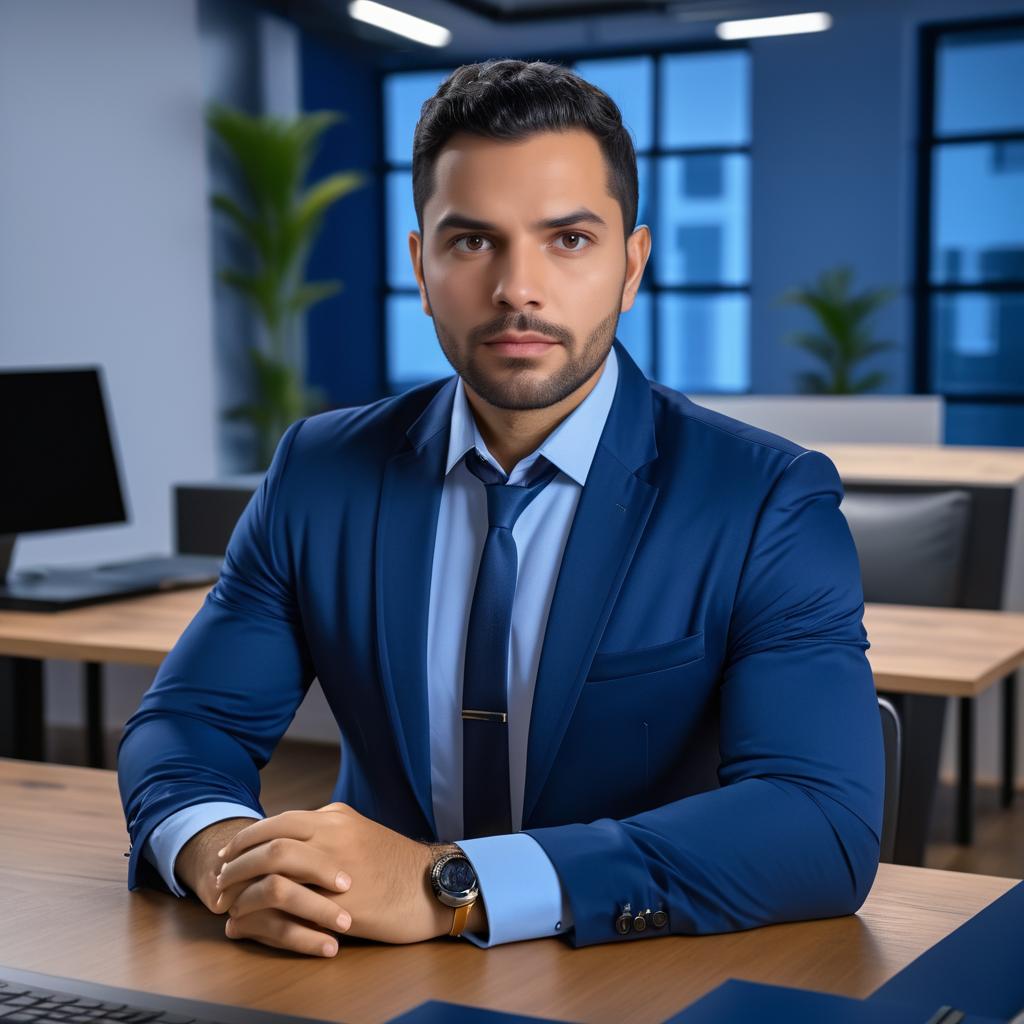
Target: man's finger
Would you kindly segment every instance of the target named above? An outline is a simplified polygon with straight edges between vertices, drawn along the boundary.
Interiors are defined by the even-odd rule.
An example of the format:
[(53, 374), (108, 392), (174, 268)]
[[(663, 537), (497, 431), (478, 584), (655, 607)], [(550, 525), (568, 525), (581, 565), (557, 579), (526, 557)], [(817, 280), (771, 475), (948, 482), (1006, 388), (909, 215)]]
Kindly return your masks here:
[(286, 949), (309, 955), (332, 957), (338, 952), (338, 941), (332, 936), (299, 923), (278, 910), (265, 910), (238, 918), (228, 917), (225, 924), (225, 935), (231, 939), (248, 938), (276, 948)]
[(216, 888), (221, 892), (236, 884), (262, 875), (273, 874), (286, 875), (298, 882), (311, 883), (333, 891), (345, 891), (350, 884), (350, 878), (343, 872), (339, 871), (337, 865), (322, 852), (307, 843), (289, 838), (279, 837), (240, 853), (236, 858), (225, 863), (215, 881)]
[(231, 860), (244, 850), (276, 838), (291, 838), (305, 841), (311, 838), (314, 832), (314, 823), (309, 816), (316, 812), (302, 811), (288, 811), (281, 814), (257, 821), (239, 831), (218, 852), (218, 856), (224, 860)]
[(228, 912), (236, 919), (268, 909), (280, 910), (302, 921), (333, 931), (347, 931), (352, 922), (351, 915), (326, 896), (317, 893), (309, 888), (281, 875), (269, 875), (243, 888)]

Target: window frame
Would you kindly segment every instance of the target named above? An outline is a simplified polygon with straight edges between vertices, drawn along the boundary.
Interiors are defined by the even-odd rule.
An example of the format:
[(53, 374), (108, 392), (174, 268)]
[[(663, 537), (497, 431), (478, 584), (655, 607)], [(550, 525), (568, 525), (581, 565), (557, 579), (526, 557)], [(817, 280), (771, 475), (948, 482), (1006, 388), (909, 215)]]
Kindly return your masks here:
[[(683, 54), (743, 51), (752, 65), (754, 52), (747, 41), (706, 41), (679, 45), (574, 51), (535, 58), (573, 66), (578, 62), (649, 56), (653, 62), (651, 148), (636, 151), (637, 159), (649, 159), (647, 191), (652, 237), (659, 217), (658, 192), (658, 160), (662, 158), (741, 154), (747, 157), (749, 169), (753, 163), (752, 128), (748, 134), (748, 143), (740, 145), (665, 147), (660, 145), (661, 93), (661, 62), (667, 57)], [(400, 73), (451, 70), (465, 61), (458, 58), (454, 61), (404, 62), (378, 71), (377, 88), (381, 123), (376, 174), (381, 183), (378, 216), (379, 230), (386, 243), (381, 248), (379, 271), (381, 284), (379, 297), (383, 339), (380, 348), (380, 372), (388, 396), (403, 393), (395, 389), (388, 367), (390, 336), (388, 302), (392, 295), (419, 295), (416, 288), (392, 286), (388, 278), (387, 232), (388, 228), (387, 193), (388, 174), (397, 171), (411, 172), (411, 163), (390, 161), (387, 156), (387, 117), (385, 83), (389, 76)], [(748, 311), (752, 292), (750, 263), (744, 284), (662, 284), (654, 280), (649, 268), (645, 269), (639, 292), (649, 294), (648, 331), (650, 342), (650, 379), (659, 379), (661, 338), (658, 297), (663, 294), (728, 295), (747, 295)], [(753, 184), (752, 172), (747, 175), (747, 238), (751, 237)], [(749, 379), (745, 390), (713, 391), (701, 388), (701, 394), (747, 395), (751, 391)], [(748, 75), (748, 111), (752, 111), (753, 75)], [(748, 318), (747, 346), (749, 355), (751, 336)]]
[(942, 395), (946, 404), (985, 404), (1024, 405), (1024, 395), (980, 390), (944, 390), (935, 378), (933, 303), (935, 296), (945, 294), (1024, 294), (1024, 279), (1017, 282), (932, 283), (931, 276), (934, 226), (932, 220), (934, 165), (935, 154), (941, 147), (1007, 141), (1024, 143), (1024, 131), (939, 133), (936, 129), (937, 53), (943, 36), (1024, 28), (1024, 16), (1001, 16), (997, 17), (934, 22), (920, 27), (918, 37), (918, 96), (917, 157), (915, 171), (915, 236), (913, 304), (914, 389), (916, 393)]

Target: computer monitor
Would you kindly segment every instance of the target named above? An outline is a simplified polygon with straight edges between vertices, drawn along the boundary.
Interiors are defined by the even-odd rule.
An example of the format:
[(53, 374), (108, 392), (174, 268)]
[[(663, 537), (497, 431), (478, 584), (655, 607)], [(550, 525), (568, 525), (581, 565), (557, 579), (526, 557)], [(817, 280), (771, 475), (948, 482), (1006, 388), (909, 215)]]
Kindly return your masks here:
[(0, 582), (6, 577), (16, 534), (127, 522), (120, 474), (112, 440), (99, 367), (59, 368), (0, 370)]

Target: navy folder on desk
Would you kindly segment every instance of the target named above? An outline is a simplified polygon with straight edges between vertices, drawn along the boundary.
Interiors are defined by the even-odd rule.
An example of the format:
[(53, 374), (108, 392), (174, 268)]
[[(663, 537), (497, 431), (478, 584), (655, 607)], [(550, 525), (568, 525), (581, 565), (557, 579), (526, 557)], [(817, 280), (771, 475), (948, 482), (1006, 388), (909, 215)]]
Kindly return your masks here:
[(924, 953), (877, 990), (869, 999), (897, 1003), (920, 1003), (923, 997), (935, 1005), (950, 1005), (966, 1012), (1008, 1020), (1024, 1008), (1024, 882), (1021, 882)]
[[(755, 1022), (759, 1024), (911, 1024), (925, 1024), (932, 1018), (938, 1002), (925, 1009), (923, 1002), (916, 1005), (857, 999), (824, 993), (731, 979), (666, 1021), (665, 1024), (730, 1024), (734, 1022)], [(959, 1024), (1006, 1024), (998, 1018), (965, 1015)]]

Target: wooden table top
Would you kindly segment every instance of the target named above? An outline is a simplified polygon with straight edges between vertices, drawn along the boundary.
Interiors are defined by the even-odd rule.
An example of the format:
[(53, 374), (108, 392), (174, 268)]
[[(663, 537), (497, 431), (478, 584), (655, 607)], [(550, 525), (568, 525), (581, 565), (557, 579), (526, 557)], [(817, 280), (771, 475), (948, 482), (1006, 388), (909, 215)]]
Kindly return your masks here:
[(807, 441), (807, 446), (823, 452), (832, 459), (844, 483), (878, 483), (992, 487), (1014, 487), (1024, 481), (1024, 448), (923, 444), (864, 444), (823, 442), (817, 445)]
[[(1024, 613), (968, 609), (930, 608), (868, 603), (865, 610), (865, 625), (872, 645), (868, 652), (878, 690), (958, 696), (976, 696), (1024, 662)], [(138, 597), (58, 612), (0, 611), (0, 655), (159, 665), (201, 605), (208, 588), (201, 587)]]
[(877, 689), (885, 691), (954, 696), (977, 696), (1003, 677), (1024, 664), (1024, 613), (955, 608), (939, 608), (869, 603), (865, 607), (864, 623), (871, 646), (867, 652)]
[(0, 963), (22, 969), (66, 975), (100, 983), (358, 1024), (380, 1023), (431, 998), (557, 1019), (616, 1023), (661, 1021), (731, 977), (865, 997), (927, 949), (1014, 886), (1018, 880), (882, 864), (866, 904), (854, 915), (706, 936), (662, 936), (639, 942), (602, 944), (574, 950), (561, 939), (541, 939), (480, 950), (469, 943), (440, 940), (396, 947), (343, 938), (337, 958), (311, 958), (223, 937), (223, 917), (210, 914), (194, 899), (180, 900), (152, 889), (126, 890), (127, 841), (114, 772), (0, 759)]

